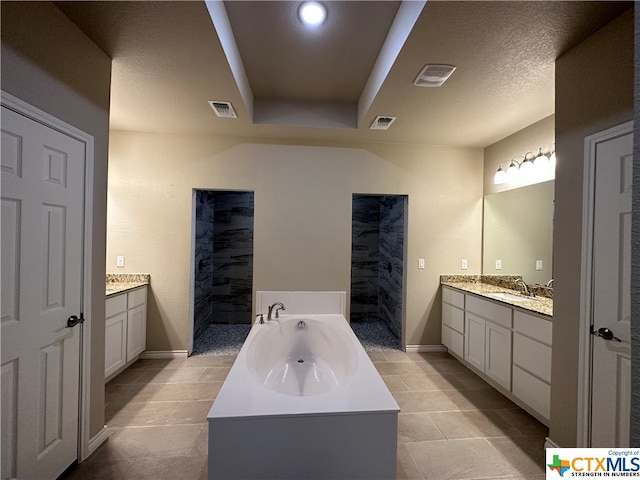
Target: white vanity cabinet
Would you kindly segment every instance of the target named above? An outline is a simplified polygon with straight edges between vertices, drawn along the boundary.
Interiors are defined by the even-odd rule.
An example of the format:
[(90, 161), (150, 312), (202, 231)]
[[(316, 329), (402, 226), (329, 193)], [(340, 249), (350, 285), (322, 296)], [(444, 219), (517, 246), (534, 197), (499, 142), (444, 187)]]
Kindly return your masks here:
[(147, 288), (139, 288), (127, 293), (127, 349), (126, 358), (128, 362), (135, 358), (146, 349), (146, 306)]
[(514, 311), (513, 384), (513, 393), (529, 405), (537, 412), (545, 418), (549, 418), (551, 369), (551, 355), (552, 323), (547, 318), (518, 311)]
[(146, 349), (146, 311), (147, 287), (143, 286), (123, 293), (110, 296), (106, 299), (105, 310), (105, 379), (109, 380), (137, 358), (139, 354)]
[(465, 294), (446, 287), (442, 288), (442, 343), (453, 353), (463, 358), (464, 346), (464, 330), (465, 326), (464, 313), (464, 308)]
[(105, 379), (126, 365), (127, 314), (127, 294), (120, 294), (107, 298), (105, 306)]
[(551, 317), (540, 314), (531, 313), (473, 294), (469, 294), (443, 285), (442, 290), (442, 343), (461, 361), (474, 369), (477, 373), (495, 386), (506, 396), (523, 407), (543, 422), (548, 422), (550, 403), (551, 354), (552, 326)]
[(508, 390), (511, 386), (511, 359), (512, 339), (511, 335), (512, 319), (512, 309), (499, 305), (494, 302), (476, 297), (467, 295), (465, 302), (465, 339), (464, 360), (482, 372), (501, 386)]

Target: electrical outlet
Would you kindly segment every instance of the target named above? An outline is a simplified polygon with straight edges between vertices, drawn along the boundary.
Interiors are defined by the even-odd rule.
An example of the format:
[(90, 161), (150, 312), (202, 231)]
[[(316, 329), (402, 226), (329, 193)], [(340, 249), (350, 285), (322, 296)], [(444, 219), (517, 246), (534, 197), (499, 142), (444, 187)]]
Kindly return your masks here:
[(502, 268), (502, 261), (500, 259), (496, 259), (495, 262), (495, 269), (497, 270), (501, 270)]
[(461, 262), (461, 269), (463, 270), (467, 270), (468, 268), (468, 259), (462, 259)]
[(120, 268), (123, 268), (125, 265), (125, 257), (123, 256), (117, 256), (116, 259), (116, 266)]
[(418, 269), (424, 269), (425, 267), (425, 259), (421, 258), (418, 261)]
[(543, 270), (543, 261), (541, 260), (536, 260), (536, 270), (539, 271)]

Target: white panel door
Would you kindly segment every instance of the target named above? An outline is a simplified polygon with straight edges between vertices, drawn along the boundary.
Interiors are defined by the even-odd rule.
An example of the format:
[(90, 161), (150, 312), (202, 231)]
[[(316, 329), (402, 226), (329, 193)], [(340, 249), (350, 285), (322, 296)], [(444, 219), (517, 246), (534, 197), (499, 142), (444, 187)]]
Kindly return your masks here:
[(1, 339), (2, 389), (2, 478), (39, 479), (55, 479), (77, 458), (78, 436), (79, 346), (81, 328), (67, 328), (68, 317), (80, 315), (82, 293), (83, 217), (85, 153), (83, 143), (27, 118), (2, 106), (2, 144), (1, 168), (2, 206), (2, 276)]
[(630, 354), (631, 226), (632, 161), (633, 137), (630, 133), (598, 144), (596, 149), (593, 254), (593, 329), (597, 332), (602, 328), (608, 328), (609, 332), (603, 330), (601, 336), (593, 335), (591, 447), (627, 447), (629, 443), (630, 399)]

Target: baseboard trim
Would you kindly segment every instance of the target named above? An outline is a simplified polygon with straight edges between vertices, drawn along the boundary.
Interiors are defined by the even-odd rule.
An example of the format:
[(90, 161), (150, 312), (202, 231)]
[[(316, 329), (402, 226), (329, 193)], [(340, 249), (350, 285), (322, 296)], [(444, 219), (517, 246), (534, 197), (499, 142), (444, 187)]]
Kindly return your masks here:
[(106, 424), (98, 433), (89, 440), (88, 447), (86, 456), (80, 460), (80, 462), (84, 461), (105, 442), (108, 438), (107, 428)]
[(545, 449), (548, 448), (561, 448), (561, 447), (548, 437), (545, 437), (545, 443), (544, 445)]
[(405, 351), (408, 353), (427, 353), (442, 352), (446, 352), (449, 350), (443, 345), (407, 345)]
[(188, 355), (188, 350), (172, 350), (170, 351), (144, 351), (139, 355), (139, 359), (163, 359), (182, 358), (186, 358)]

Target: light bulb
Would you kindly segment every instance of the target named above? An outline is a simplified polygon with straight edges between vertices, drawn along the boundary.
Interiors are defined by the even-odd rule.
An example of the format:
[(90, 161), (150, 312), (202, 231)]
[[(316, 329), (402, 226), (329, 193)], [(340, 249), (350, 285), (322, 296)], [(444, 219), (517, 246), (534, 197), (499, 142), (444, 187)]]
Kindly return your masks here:
[(514, 182), (518, 179), (519, 175), (519, 166), (517, 162), (513, 161), (510, 164), (509, 168), (507, 170), (506, 174), (508, 178), (509, 182)]
[(520, 168), (521, 175), (522, 174), (531, 174), (534, 168), (534, 165), (532, 161), (528, 159), (525, 159), (521, 164), (519, 168)]
[(539, 153), (536, 157), (534, 161), (534, 164), (536, 167), (541, 169), (546, 168), (549, 162), (549, 158), (547, 155), (543, 154), (541, 149), (540, 147)]
[(313, 26), (317, 26), (323, 23), (326, 18), (327, 13), (325, 7), (321, 4), (317, 2), (313, 1), (309, 1), (302, 4), (299, 10), (299, 15), (301, 19), (306, 25)]
[(501, 168), (499, 168), (495, 174), (494, 177), (494, 184), (499, 185), (499, 184), (503, 184), (507, 182), (507, 173)]

